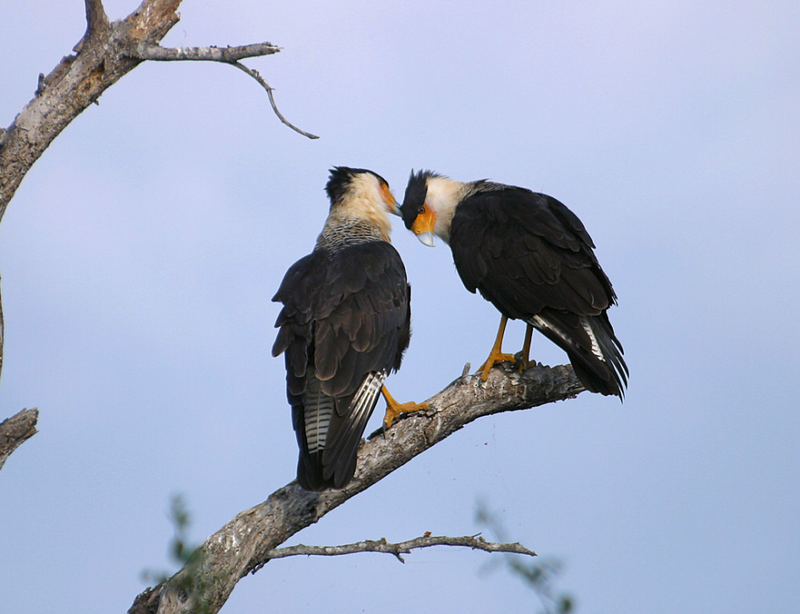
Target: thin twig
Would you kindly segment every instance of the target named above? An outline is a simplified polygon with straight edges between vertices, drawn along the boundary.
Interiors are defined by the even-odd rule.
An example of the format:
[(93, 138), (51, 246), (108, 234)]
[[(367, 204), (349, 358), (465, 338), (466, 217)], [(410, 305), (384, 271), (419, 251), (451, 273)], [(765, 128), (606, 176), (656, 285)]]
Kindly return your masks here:
[(257, 71), (246, 66), (238, 62), (232, 62), (230, 63), (249, 75), (257, 81), (266, 91), (268, 95), (270, 103), (274, 112), (281, 122), (293, 130), (310, 139), (318, 139), (318, 136), (303, 130), (294, 125), (285, 118), (278, 109), (273, 94), (273, 89), (260, 75)]
[(498, 543), (486, 541), (479, 535), (456, 537), (427, 535), (397, 543), (388, 543), (384, 537), (379, 540), (366, 540), (349, 544), (334, 546), (310, 546), (302, 544), (274, 549), (264, 554), (266, 559), (274, 559), (300, 555), (334, 556), (362, 552), (373, 552), (394, 554), (400, 562), (405, 562), (401, 555), (410, 553), (410, 550), (435, 546), (459, 546), (491, 552), (503, 552), (536, 556), (535, 552), (517, 543)]

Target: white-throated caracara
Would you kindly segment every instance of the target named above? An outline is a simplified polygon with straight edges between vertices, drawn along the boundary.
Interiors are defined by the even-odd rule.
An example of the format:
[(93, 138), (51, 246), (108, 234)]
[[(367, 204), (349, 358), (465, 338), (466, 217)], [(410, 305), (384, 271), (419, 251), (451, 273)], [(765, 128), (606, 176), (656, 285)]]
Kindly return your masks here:
[(401, 211), (404, 223), (426, 245), (433, 246), (433, 236), (437, 235), (450, 245), (455, 265), (462, 281), (470, 292), (478, 291), (502, 313), (500, 328), (489, 357), (480, 370), (485, 381), (492, 366), (501, 360), (516, 362), (514, 355), (502, 354), (501, 345), (507, 319), (521, 319), (528, 323), (520, 364), (521, 370), (527, 367), (533, 327), (566, 351), (577, 375), (588, 390), (623, 397), (628, 375), (621, 345), (605, 312), (617, 300), (611, 284), (593, 252), (594, 243), (578, 217), (555, 198), (523, 188), (486, 181), (460, 182), (429, 171), (411, 172)]
[(391, 227), (387, 214), (397, 205), (386, 181), (371, 170), (337, 167), (331, 170), (326, 190), (331, 202), (329, 215), (312, 252), (290, 267), (273, 299), (284, 304), (276, 322), (279, 331), (272, 350), (274, 357), (284, 352), (287, 375), (287, 397), (292, 408), (293, 424), (300, 449), (297, 476), (300, 486), (313, 490), (344, 486), (355, 473), (357, 450), (368, 420), (382, 391), (387, 401), (386, 425), (401, 411), (411, 411), (425, 407), (413, 403), (398, 405), (382, 385), (390, 371), (399, 369), (410, 335), (410, 290), (401, 258), (389, 241)]

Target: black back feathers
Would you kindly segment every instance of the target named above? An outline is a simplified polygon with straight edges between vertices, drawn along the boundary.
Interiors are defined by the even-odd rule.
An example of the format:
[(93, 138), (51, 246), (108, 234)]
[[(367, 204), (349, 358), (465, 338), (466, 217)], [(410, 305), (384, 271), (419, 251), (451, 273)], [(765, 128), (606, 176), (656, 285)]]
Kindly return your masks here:
[(388, 373), (399, 368), (410, 334), (410, 292), (402, 262), (393, 247), (385, 241), (368, 241), (331, 252), (325, 249), (317, 250), (291, 266), (273, 300), (284, 303), (276, 323), (279, 330), (272, 352), (276, 356), (284, 352), (287, 374), (287, 397), (293, 410), (293, 422), (300, 450), (298, 481), (306, 488), (316, 490), (327, 487), (341, 487), (349, 481), (355, 469), (356, 452), (367, 421), (377, 403), (380, 387)]
[(566, 351), (579, 377), (589, 390), (622, 397), (628, 373), (622, 354), (622, 348), (606, 315), (606, 310), (616, 302), (616, 296), (594, 253), (592, 239), (576, 215), (555, 198), (521, 188), (493, 184), (490, 189), (476, 192), (466, 198), (457, 206), (450, 228), (450, 242), (456, 267), (464, 285), (472, 292), (478, 291), (507, 317), (526, 320)]

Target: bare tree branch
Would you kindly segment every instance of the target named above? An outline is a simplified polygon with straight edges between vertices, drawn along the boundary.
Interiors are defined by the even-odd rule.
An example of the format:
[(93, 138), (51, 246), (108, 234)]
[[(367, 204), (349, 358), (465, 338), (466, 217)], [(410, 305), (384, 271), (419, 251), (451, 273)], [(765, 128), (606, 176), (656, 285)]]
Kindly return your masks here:
[(143, 0), (138, 8), (124, 19), (110, 24), (101, 0), (85, 0), (87, 31), (74, 48), (75, 53), (64, 57), (49, 74), (40, 76), (35, 96), (22, 110), (7, 129), (0, 129), (0, 221), (23, 177), (62, 130), (87, 107), (98, 100), (104, 91), (144, 60), (195, 60), (218, 61), (234, 65), (248, 73), (266, 89), (273, 109), (281, 122), (308, 138), (317, 137), (296, 128), (278, 112), (271, 89), (255, 71), (241, 66), (238, 61), (243, 58), (276, 53), (280, 48), (267, 42), (237, 47), (220, 47), (165, 49), (157, 44), (179, 20), (178, 8), (182, 0)]
[[(6, 459), (25, 441), (34, 435), (37, 431), (36, 426), (38, 419), (38, 409), (24, 409), (13, 416), (0, 423), (0, 470), (4, 465)], [(0, 299), (0, 373), (2, 372), (3, 356), (4, 324), (1, 297)]]
[(458, 537), (424, 535), (420, 537), (397, 543), (388, 543), (384, 537), (379, 540), (366, 540), (350, 544), (334, 546), (310, 546), (302, 544), (275, 549), (266, 553), (267, 560), (302, 555), (334, 556), (362, 552), (373, 552), (393, 554), (401, 562), (405, 562), (401, 554), (409, 554), (414, 549), (443, 545), (450, 546), (459, 546), (482, 550), (488, 552), (499, 552), (521, 554), (532, 556), (536, 556), (535, 552), (517, 543), (502, 543), (488, 542), (478, 535)]
[[(2, 293), (0, 290), (0, 378), (2, 375), (3, 358), (4, 354), (3, 352), (4, 336), (4, 322), (2, 306)], [(0, 282), (2, 281), (0, 277)]]
[(280, 121), (285, 125), (296, 132), (310, 139), (318, 139), (318, 136), (303, 130), (288, 121), (278, 108), (274, 98), (273, 89), (256, 70), (241, 64), (239, 60), (249, 57), (268, 55), (279, 52), (280, 48), (267, 42), (237, 47), (204, 47), (164, 48), (159, 45), (140, 42), (128, 53), (141, 60), (170, 61), (212, 61), (230, 64), (243, 71), (257, 81), (266, 91), (273, 111)]
[(132, 56), (142, 60), (165, 61), (210, 61), (226, 63), (233, 63), (245, 58), (270, 55), (279, 52), (280, 48), (268, 42), (258, 43), (233, 47), (229, 46), (225, 47), (210, 46), (206, 47), (190, 47), (166, 48), (159, 45), (139, 41), (130, 52)]
[(24, 176), (50, 144), (73, 119), (99, 98), (102, 93), (142, 61), (125, 55), (124, 51), (139, 41), (154, 42), (161, 40), (179, 19), (177, 10), (181, 0), (144, 0), (137, 9), (123, 20), (104, 25), (102, 5), (98, 0), (86, 0), (87, 31), (75, 47), (76, 54), (66, 56), (41, 82), (35, 96), (16, 117), (3, 136), (0, 148), (0, 219)]
[(0, 468), (1, 470), (8, 456), (25, 441), (37, 433), (36, 425), (38, 420), (38, 410), (34, 408), (32, 409), (24, 409), (15, 415), (3, 421), (0, 425)]
[(109, 27), (109, 22), (101, 0), (85, 0), (85, 4), (87, 24), (86, 39), (97, 35), (101, 35), (108, 31)]
[(163, 583), (140, 594), (130, 609), (130, 613), (164, 613), (191, 612), (194, 604), (201, 602), (212, 612), (219, 611), (239, 579), (261, 566), (270, 558), (269, 553), (295, 533), (318, 520), (327, 513), (378, 481), (422, 452), (479, 417), (505, 411), (520, 410), (575, 396), (585, 390), (569, 365), (554, 367), (535, 366), (520, 375), (505, 363), (491, 371), (485, 384), (478, 375), (463, 375), (429, 400), (431, 411), (411, 414), (398, 420), (384, 435), (363, 444), (359, 450), (357, 470), (353, 480), (342, 489), (332, 489), (321, 492), (310, 492), (303, 489), (294, 481), (272, 493), (266, 501), (239, 514), (206, 540), (201, 547), (201, 564), (194, 569), (204, 580), (193, 584), (203, 588), (197, 595), (187, 595), (173, 589), (188, 572), (185, 568)]

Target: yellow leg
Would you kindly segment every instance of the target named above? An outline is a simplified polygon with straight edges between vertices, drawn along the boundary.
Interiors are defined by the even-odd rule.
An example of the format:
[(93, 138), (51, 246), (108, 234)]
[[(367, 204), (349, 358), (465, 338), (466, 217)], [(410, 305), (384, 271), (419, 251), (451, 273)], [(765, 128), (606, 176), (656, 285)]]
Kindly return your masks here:
[(521, 352), (521, 359), (518, 363), (520, 373), (524, 372), (531, 365), (531, 361), (529, 359), (533, 328), (531, 324), (527, 324), (524, 342)]
[(386, 413), (384, 419), (384, 428), (388, 429), (397, 417), (402, 413), (411, 413), (417, 411), (430, 409), (428, 403), (421, 403), (409, 402), (401, 404), (396, 401), (390, 394), (385, 386), (382, 386), (381, 391), (387, 403)]
[(496, 339), (488, 358), (478, 370), (481, 374), (482, 381), (486, 381), (491, 368), (497, 363), (506, 361), (514, 363), (516, 362), (514, 355), (502, 353), (501, 348), (503, 337), (508, 318), (502, 315)]

